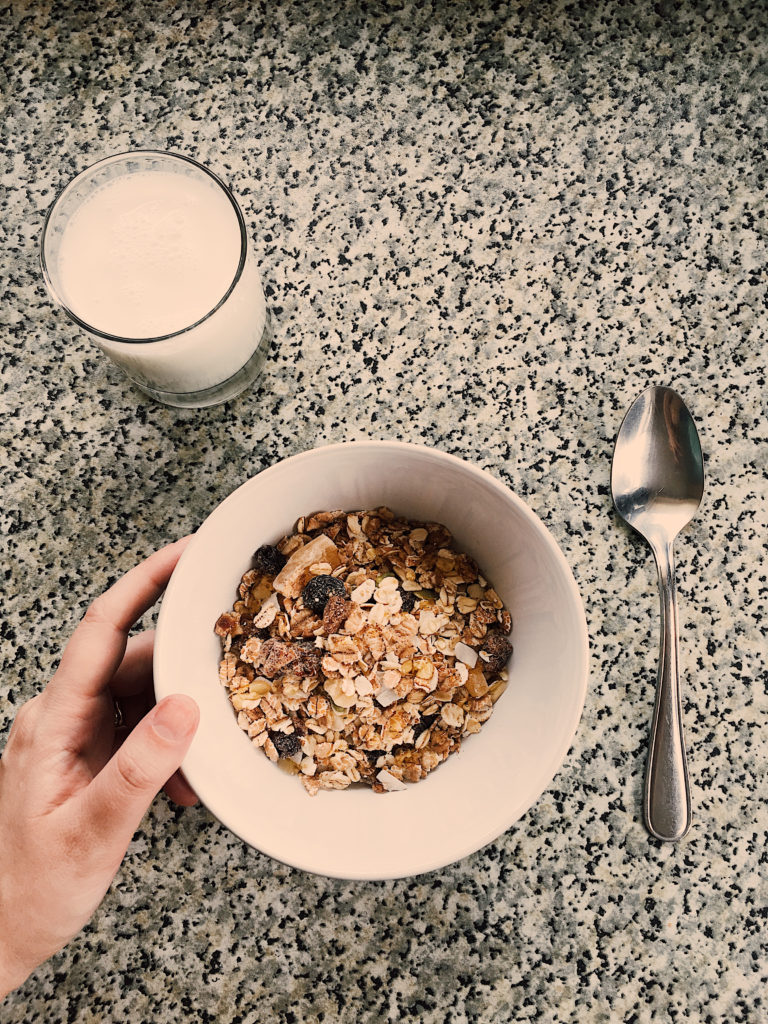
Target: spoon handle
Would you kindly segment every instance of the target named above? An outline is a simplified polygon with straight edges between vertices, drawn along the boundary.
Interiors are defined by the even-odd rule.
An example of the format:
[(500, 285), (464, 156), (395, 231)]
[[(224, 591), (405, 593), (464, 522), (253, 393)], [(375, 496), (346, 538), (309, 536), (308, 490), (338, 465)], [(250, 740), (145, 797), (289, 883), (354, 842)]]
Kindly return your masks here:
[(678, 623), (673, 544), (669, 541), (653, 547), (658, 571), (661, 611), (661, 644), (657, 688), (645, 782), (644, 807), (646, 826), (653, 836), (664, 841), (677, 841), (685, 835), (691, 825), (691, 805), (689, 780), (683, 733), (678, 662)]

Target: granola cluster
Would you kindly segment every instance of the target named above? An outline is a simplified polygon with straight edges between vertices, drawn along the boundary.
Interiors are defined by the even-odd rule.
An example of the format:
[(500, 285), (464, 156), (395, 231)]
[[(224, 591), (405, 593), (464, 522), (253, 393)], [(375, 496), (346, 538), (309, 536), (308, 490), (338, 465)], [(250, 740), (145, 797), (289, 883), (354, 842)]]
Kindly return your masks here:
[(419, 781), (460, 747), (462, 737), (479, 732), (507, 684), (511, 615), (471, 558), (453, 549), (451, 533), (442, 524), (399, 519), (387, 508), (358, 512), (322, 512), (300, 519), (294, 533), (255, 552), (252, 568), (243, 575), (233, 609), (222, 614), (214, 626), (224, 649), (219, 671), (241, 727), (268, 758), (299, 777), (309, 794), (362, 782), (378, 793), (406, 788), (405, 784)]

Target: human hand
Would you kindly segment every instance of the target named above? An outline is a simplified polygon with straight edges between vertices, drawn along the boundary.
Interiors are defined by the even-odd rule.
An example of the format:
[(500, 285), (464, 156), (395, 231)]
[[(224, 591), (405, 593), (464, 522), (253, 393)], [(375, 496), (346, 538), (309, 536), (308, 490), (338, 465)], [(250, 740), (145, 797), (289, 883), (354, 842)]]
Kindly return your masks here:
[[(152, 708), (152, 632), (128, 638), (130, 628), (163, 592), (188, 538), (161, 549), (125, 575), (91, 605), (63, 652), (58, 669), (47, 687), (19, 710), (0, 760), (0, 998), (23, 982), (33, 969), (66, 944), (90, 918), (106, 892), (147, 809), (163, 784), (170, 799), (185, 806), (196, 802), (196, 795), (177, 771), (197, 727), (200, 712), (192, 698), (173, 694)], [(114, 698), (120, 698), (125, 724), (116, 729)]]

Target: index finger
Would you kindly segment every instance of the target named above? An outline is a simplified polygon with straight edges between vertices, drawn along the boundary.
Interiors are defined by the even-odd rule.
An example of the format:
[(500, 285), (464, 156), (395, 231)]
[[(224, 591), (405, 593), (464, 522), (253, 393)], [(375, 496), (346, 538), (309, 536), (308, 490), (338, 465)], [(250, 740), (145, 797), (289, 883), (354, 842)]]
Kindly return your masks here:
[(45, 691), (48, 699), (63, 697), (71, 707), (73, 702), (86, 701), (104, 691), (123, 659), (129, 631), (135, 623), (157, 600), (162, 593), (190, 537), (186, 537), (160, 549), (128, 572), (91, 604), (64, 650), (59, 667)]

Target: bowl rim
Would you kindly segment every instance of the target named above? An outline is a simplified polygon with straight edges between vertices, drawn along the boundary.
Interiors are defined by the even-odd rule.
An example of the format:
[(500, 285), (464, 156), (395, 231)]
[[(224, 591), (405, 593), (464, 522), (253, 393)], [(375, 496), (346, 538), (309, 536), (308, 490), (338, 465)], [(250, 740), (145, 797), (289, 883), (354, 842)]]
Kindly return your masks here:
[[(481, 467), (455, 455), (423, 444), (396, 440), (365, 439), (324, 444), (286, 457), (248, 477), (213, 507), (195, 532), (180, 558), (164, 593), (157, 620), (155, 649), (153, 658), (155, 689), (158, 699), (178, 690), (156, 686), (163, 645), (163, 626), (169, 595), (173, 597), (180, 576), (179, 569), (195, 557), (195, 550), (210, 532), (214, 531), (222, 509), (236, 502), (242, 490), (284, 471), (286, 466), (294, 467), (306, 461), (332, 457), (339, 452), (351, 450), (374, 453), (387, 449), (393, 452), (416, 453), (450, 464), (496, 490), (505, 501), (510, 502), (542, 539), (559, 569), (574, 616), (580, 657), (571, 686), (574, 695), (573, 710), (560, 742), (549, 759), (545, 773), (548, 781), (524, 803), (516, 806), (514, 815), (502, 830), (490, 829), (480, 835), (476, 833), (454, 849), (449, 858), (436, 862), (434, 857), (426, 858), (422, 864), (409, 871), (377, 872), (366, 871), (332, 874), (303, 861), (300, 856), (290, 858), (271, 849), (269, 843), (257, 846), (241, 832), (236, 824), (215, 810), (201, 797), (200, 801), (219, 822), (249, 846), (285, 865), (323, 877), (332, 877), (352, 881), (377, 881), (416, 876), (447, 867), (483, 849), (515, 825), (551, 786), (575, 740), (587, 696), (590, 671), (590, 644), (584, 604), (573, 573), (557, 541), (533, 509), (508, 486)], [(191, 771), (189, 780), (194, 789), (195, 771)], [(180, 771), (185, 771), (186, 757)]]

